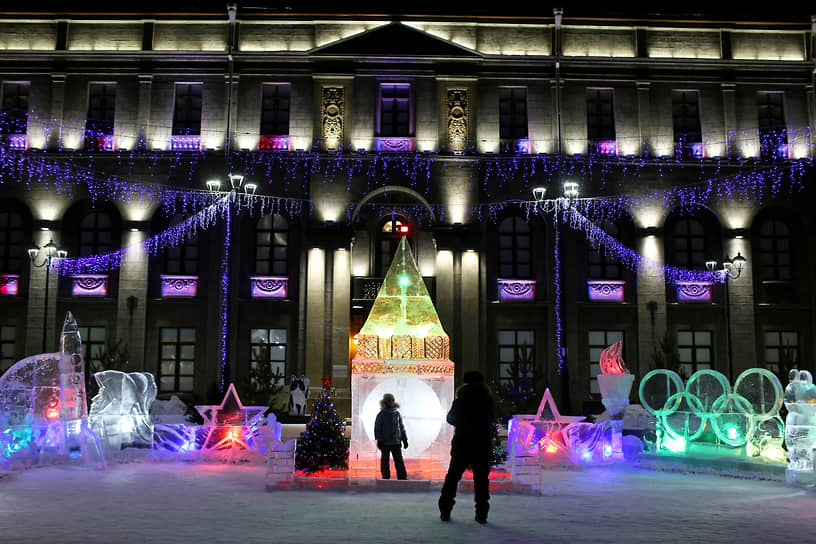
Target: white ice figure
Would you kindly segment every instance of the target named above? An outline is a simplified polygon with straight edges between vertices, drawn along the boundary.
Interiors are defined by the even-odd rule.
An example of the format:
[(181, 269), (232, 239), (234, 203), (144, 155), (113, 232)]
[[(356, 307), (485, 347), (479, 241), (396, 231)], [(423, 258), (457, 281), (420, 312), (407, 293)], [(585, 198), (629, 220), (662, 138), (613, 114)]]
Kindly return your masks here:
[(806, 474), (811, 477), (814, 469), (813, 448), (816, 443), (816, 389), (810, 372), (792, 369), (789, 375), (790, 381), (785, 390), (784, 397), (785, 405), (788, 411), (785, 430), (785, 441), (789, 454), (789, 471)]
[(126, 373), (114, 370), (97, 372), (94, 376), (99, 386), (99, 393), (93, 398), (89, 418), (91, 428), (96, 432), (107, 451), (117, 451), (126, 446), (140, 446), (151, 447), (153, 438), (153, 425), (149, 412), (150, 406), (157, 396), (157, 389), (153, 375), (146, 372)]

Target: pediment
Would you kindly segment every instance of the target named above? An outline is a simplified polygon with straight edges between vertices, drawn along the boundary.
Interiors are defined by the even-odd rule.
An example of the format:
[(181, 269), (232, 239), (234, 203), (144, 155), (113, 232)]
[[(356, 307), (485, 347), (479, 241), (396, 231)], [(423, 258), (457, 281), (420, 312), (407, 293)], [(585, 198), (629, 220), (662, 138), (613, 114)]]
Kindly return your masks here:
[(310, 55), (327, 56), (393, 57), (446, 57), (481, 58), (480, 54), (474, 51), (397, 22), (394, 22), (312, 50)]

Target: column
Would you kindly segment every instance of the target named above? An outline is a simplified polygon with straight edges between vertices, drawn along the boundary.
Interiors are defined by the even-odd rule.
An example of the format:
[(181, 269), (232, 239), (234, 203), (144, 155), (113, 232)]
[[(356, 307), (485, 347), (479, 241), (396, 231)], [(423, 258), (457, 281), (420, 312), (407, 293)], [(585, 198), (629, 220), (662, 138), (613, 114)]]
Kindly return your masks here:
[(333, 284), (332, 325), (331, 358), (333, 385), (338, 388), (348, 388), (350, 384), (349, 379), (349, 344), (350, 322), (351, 279), (350, 268), (350, 252), (345, 248), (341, 248), (334, 251), (332, 280)]
[(461, 361), (455, 361), (460, 373), (469, 370), (485, 370), (480, 368), (479, 340), (480, 328), (479, 318), (480, 314), (479, 309), (480, 295), (479, 280), (479, 253), (474, 249), (467, 248), (461, 255), (460, 323), (459, 338), (452, 338), (460, 345)]
[(62, 143), (62, 129), (64, 109), (65, 89), (65, 83), (66, 77), (64, 73), (52, 73), (51, 105), (50, 112), (52, 127), (45, 127), (47, 140), (45, 144), (45, 148), (51, 150), (55, 150), (61, 147)]
[[(56, 309), (58, 279), (58, 274), (52, 270), (48, 275), (48, 300), (45, 296), (46, 286), (46, 266), (38, 267), (29, 261), (29, 282), (26, 317), (25, 356), (43, 353), (43, 326), (47, 324), (45, 352), (54, 352), (57, 346)], [(41, 248), (55, 237), (54, 229), (34, 230), (34, 243)], [(42, 250), (36, 259), (36, 265), (42, 264), (45, 258)], [(61, 247), (59, 238), (53, 240), (57, 246)], [(43, 322), (47, 319), (47, 323)]]
[(642, 154), (648, 146), (649, 150), (653, 148), (651, 140), (652, 136), (651, 132), (650, 97), (650, 82), (637, 82), (638, 124), (638, 132), (640, 141), (638, 147), (638, 151)]
[(235, 143), (235, 136), (237, 132), (234, 127), (235, 127), (238, 119), (237, 114), (238, 108), (237, 108), (239, 93), (239, 75), (233, 73), (232, 77), (231, 100), (230, 99), (230, 77), (228, 73), (225, 77), (225, 91), (227, 95), (227, 100), (225, 100), (225, 111), (228, 121), (228, 132), (225, 136), (224, 146), (228, 145), (226, 139), (229, 138), (231, 142), (230, 147), (234, 150), (239, 148)]
[(730, 257), (736, 256), (738, 252), (746, 259), (746, 265), (738, 279), (728, 281), (728, 297), (730, 317), (730, 324), (728, 332), (731, 342), (731, 364), (734, 375), (730, 377), (732, 385), (740, 373), (745, 370), (757, 366), (756, 351), (756, 341), (753, 282), (753, 262), (750, 242), (740, 234), (734, 235), (734, 231), (726, 231), (725, 250), (726, 255)]
[(325, 249), (314, 247), (308, 250), (307, 255), (306, 288), (305, 297), (306, 301), (305, 346), (305, 373), (309, 380), (318, 387), (323, 377), (324, 368), (325, 340), (325, 282), (326, 278), (325, 261)]
[[(122, 339), (127, 343), (131, 368), (135, 370), (145, 370), (144, 361), (146, 330), (146, 307), (148, 276), (148, 257), (138, 252), (129, 252), (127, 260), (123, 262), (119, 270), (117, 310), (116, 338)], [(140, 228), (134, 227), (123, 233), (122, 240), (123, 247), (135, 246), (142, 243), (146, 237), (146, 232)]]
[(150, 116), (151, 100), (152, 82), (153, 78), (152, 74), (138, 74), (139, 86), (139, 93), (137, 115), (137, 125), (139, 133), (137, 142), (135, 142), (134, 147), (139, 148), (147, 147), (147, 141), (151, 134), (150, 125)]
[[(459, 342), (463, 339), (453, 338), (456, 332), (454, 329), (454, 267), (453, 263), (454, 257), (453, 251), (449, 249), (445, 249), (437, 252), (436, 261), (436, 302), (437, 312), (443, 328), (451, 338), (451, 342)], [(460, 362), (454, 361), (458, 367)]]
[[(637, 368), (631, 369), (641, 378), (655, 366), (653, 355), (667, 328), (666, 299), (665, 280), (662, 274), (658, 276), (643, 274), (638, 274), (637, 285), (638, 341), (638, 361)], [(646, 229), (645, 233), (636, 241), (637, 251), (643, 256), (659, 263), (663, 263), (663, 240), (651, 229)]]
[(736, 85), (732, 83), (722, 83), (723, 102), (724, 128), (723, 140), (725, 144), (723, 153), (727, 156), (736, 156), (738, 152), (735, 139), (735, 133), (737, 125), (736, 118), (735, 89)]

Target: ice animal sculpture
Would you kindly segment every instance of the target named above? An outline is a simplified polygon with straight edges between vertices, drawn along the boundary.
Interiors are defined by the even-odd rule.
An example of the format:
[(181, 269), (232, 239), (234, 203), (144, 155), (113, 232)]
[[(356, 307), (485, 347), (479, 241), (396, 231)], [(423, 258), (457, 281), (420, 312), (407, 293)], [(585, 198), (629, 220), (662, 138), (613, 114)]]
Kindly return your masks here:
[(73, 315), (69, 311), (64, 321), (60, 341), (60, 352), (35, 355), (17, 362), (0, 377), (0, 462), (7, 464), (18, 462), (29, 464), (38, 463), (50, 458), (81, 454), (86, 461), (104, 467), (104, 459), (98, 439), (88, 426), (81, 338)]
[(813, 449), (816, 444), (816, 389), (810, 372), (791, 369), (789, 376), (790, 381), (785, 389), (784, 396), (784, 402), (788, 411), (785, 428), (785, 441), (789, 454), (789, 460), (787, 474), (788, 483), (798, 483), (808, 485), (814, 483), (814, 460)]
[(151, 447), (153, 439), (153, 425), (150, 415), (150, 406), (157, 396), (157, 389), (153, 375), (145, 372), (126, 373), (114, 370), (107, 370), (93, 375), (99, 386), (99, 393), (93, 398), (88, 422), (99, 438), (108, 452), (119, 451), (122, 447), (131, 446)]

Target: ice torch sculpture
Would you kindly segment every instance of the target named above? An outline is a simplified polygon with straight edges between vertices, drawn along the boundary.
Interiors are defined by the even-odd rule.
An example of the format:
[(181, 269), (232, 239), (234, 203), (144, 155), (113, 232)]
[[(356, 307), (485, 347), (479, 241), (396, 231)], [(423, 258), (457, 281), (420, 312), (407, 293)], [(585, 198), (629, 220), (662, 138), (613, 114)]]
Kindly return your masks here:
[(785, 389), (784, 396), (784, 403), (788, 411), (785, 429), (785, 442), (789, 455), (789, 461), (786, 477), (788, 484), (809, 485), (814, 484), (814, 462), (813, 449), (816, 444), (816, 389), (810, 372), (793, 369), (789, 373), (790, 382)]
[(629, 404), (629, 395), (635, 376), (629, 373), (622, 358), (622, 342), (618, 341), (607, 348), (601, 353), (600, 362), (601, 374), (597, 376), (603, 404), (607, 410), (612, 433), (612, 449), (610, 457), (614, 461), (623, 461), (622, 444), (622, 426), (625, 409)]

